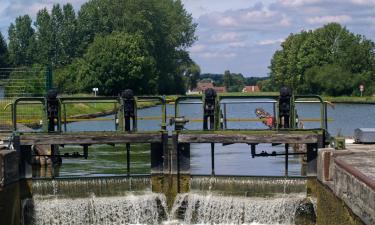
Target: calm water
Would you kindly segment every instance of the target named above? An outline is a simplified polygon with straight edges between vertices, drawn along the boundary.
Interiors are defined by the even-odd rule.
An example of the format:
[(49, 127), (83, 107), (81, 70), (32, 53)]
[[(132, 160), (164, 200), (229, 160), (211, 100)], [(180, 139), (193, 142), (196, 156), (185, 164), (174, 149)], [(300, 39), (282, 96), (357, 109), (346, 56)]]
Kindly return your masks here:
[[(249, 145), (243, 144), (236, 144), (224, 146), (216, 143), (215, 148), (215, 174), (230, 175), (247, 175), (280, 176), (284, 175), (284, 156), (251, 158)], [(55, 176), (78, 176), (82, 175), (93, 176), (124, 174), (126, 170), (125, 145), (110, 146), (106, 145), (89, 146), (89, 159), (63, 159), (63, 165), (55, 171)], [(375, 121), (372, 117), (375, 113), (375, 105), (355, 104), (337, 104), (333, 107), (328, 107), (328, 117), (333, 121), (328, 124), (329, 132), (333, 135), (341, 134), (345, 136), (353, 136), (354, 129), (360, 127), (375, 127)], [(191, 149), (191, 174), (211, 174), (210, 144), (192, 144)], [(227, 119), (240, 118), (255, 118), (254, 109), (260, 106), (273, 115), (273, 103), (268, 103), (254, 104), (240, 103), (226, 105)], [(131, 173), (150, 173), (150, 156), (148, 144), (143, 145), (132, 145), (131, 158)], [(108, 131), (115, 130), (114, 116), (107, 116), (108, 121), (89, 121), (72, 123), (67, 125), (67, 131)], [(185, 127), (189, 130), (202, 129), (202, 122), (196, 122), (191, 119), (202, 119), (202, 104), (180, 104), (180, 116), (184, 116), (192, 120)], [(298, 118), (319, 118), (320, 114), (319, 104), (309, 103), (297, 103)], [(227, 122), (228, 129), (264, 129), (266, 128), (261, 122)], [(301, 159), (297, 156), (290, 156), (289, 161), (289, 176), (301, 176)], [(138, 130), (156, 130), (160, 128), (161, 120), (138, 120)], [(138, 117), (161, 116), (161, 107), (157, 106), (138, 111)], [(262, 144), (257, 146), (257, 152), (264, 151), (270, 152), (274, 151), (282, 153), (285, 147)], [(304, 122), (305, 128), (315, 128), (320, 127), (320, 122)], [(80, 146), (61, 149), (62, 153), (67, 152), (82, 151)], [(167, 105), (167, 115), (174, 116), (174, 105)], [(35, 176), (48, 176), (48, 173), (35, 171)], [(169, 131), (173, 128), (168, 126)]]

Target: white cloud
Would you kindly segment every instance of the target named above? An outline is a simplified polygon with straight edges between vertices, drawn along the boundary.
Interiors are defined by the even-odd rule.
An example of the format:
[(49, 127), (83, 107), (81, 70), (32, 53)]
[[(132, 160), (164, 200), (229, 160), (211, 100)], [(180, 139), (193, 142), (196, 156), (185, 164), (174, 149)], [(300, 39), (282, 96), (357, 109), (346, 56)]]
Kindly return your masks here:
[(278, 44), (284, 41), (284, 39), (277, 39), (273, 40), (268, 39), (260, 41), (257, 43), (260, 45), (273, 45)]
[(295, 7), (299, 7), (305, 5), (316, 3), (318, 3), (322, 1), (323, 0), (279, 0), (280, 3), (285, 6)]
[(241, 35), (239, 33), (235, 32), (222, 32), (214, 34), (211, 36), (211, 40), (217, 42), (231, 42), (236, 41), (240, 39), (241, 39)]
[(351, 3), (359, 5), (366, 5), (364, 6), (369, 5), (375, 5), (375, 0), (350, 0)]
[(236, 26), (237, 24), (236, 20), (233, 18), (228, 16), (226, 17), (220, 18), (217, 22), (218, 25), (226, 27), (229, 26)]
[(196, 44), (194, 45), (190, 48), (190, 52), (193, 53), (198, 53), (202, 52), (206, 50), (207, 46), (203, 44)]
[(347, 15), (338, 15), (336, 16), (319, 16), (307, 18), (306, 21), (310, 24), (324, 24), (332, 22), (342, 23), (346, 23), (351, 21), (352, 19), (352, 17)]
[(219, 51), (215, 52), (205, 52), (199, 55), (202, 57), (208, 59), (217, 59), (215, 58), (228, 59), (233, 58), (237, 56), (237, 54), (233, 52), (226, 52)]
[(247, 46), (245, 42), (232, 42), (228, 44), (229, 47), (234, 48), (242, 48)]

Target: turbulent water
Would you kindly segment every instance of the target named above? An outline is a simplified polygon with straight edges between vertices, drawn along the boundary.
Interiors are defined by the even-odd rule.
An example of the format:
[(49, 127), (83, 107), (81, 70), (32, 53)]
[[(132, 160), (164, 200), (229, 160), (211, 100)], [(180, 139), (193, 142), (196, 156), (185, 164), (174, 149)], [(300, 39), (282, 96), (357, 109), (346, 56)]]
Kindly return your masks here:
[(93, 196), (89, 198), (66, 199), (52, 198), (44, 198), (41, 196), (35, 196), (27, 205), (28, 219), (27, 223), (34, 225), (57, 225), (61, 224), (74, 225), (82, 224), (101, 225), (138, 224), (160, 224), (163, 219), (166, 219), (167, 212), (166, 201), (164, 195), (152, 193), (141, 195), (133, 195), (110, 197), (97, 197)]
[(124, 177), (102, 178), (94, 178), (90, 178), (80, 179), (62, 179), (54, 180), (56, 179), (34, 180), (32, 184), (33, 193), (37, 195), (51, 195), (58, 196), (81, 197), (87, 197), (93, 194), (96, 196), (105, 196), (126, 194), (127, 192), (135, 190), (140, 191), (150, 190), (151, 185), (151, 181), (149, 177)]
[(263, 224), (268, 225), (281, 224), (285, 225), (294, 224), (294, 218), (296, 210), (304, 197), (300, 195), (296, 195), (273, 198), (218, 196), (212, 195), (204, 195), (196, 193), (184, 194), (177, 195), (176, 200), (169, 215), (165, 197), (161, 194), (149, 193), (139, 195), (133, 195), (110, 197), (95, 197), (70, 199), (64, 198), (56, 198), (37, 196), (25, 204), (27, 215), (27, 224), (37, 225), (82, 224), (102, 225), (106, 224), (110, 225), (131, 224)]
[(253, 178), (245, 177), (193, 177), (191, 180), (191, 189), (196, 190), (236, 195), (257, 196), (270, 196), (274, 195), (278, 193), (300, 193), (306, 191), (306, 179), (296, 178), (284, 178), (262, 177), (251, 177)]
[[(194, 178), (191, 182), (192, 193), (178, 194), (169, 212), (165, 195), (150, 192), (150, 179), (145, 178), (108, 178), (104, 179), (94, 178), (79, 180), (41, 180), (33, 182), (33, 198), (23, 202), (24, 214), (24, 224), (37, 225), (80, 224), (101, 225), (140, 224), (237, 224), (272, 225), (276, 224), (293, 225), (297, 209), (305, 198), (305, 194), (299, 194), (306, 181), (299, 179), (284, 179), (262, 178), (243, 179), (239, 178)], [(262, 190), (266, 192), (273, 192), (273, 195), (266, 195), (259, 197)], [(237, 191), (235, 195), (229, 195), (233, 190)]]
[(294, 218), (296, 210), (304, 197), (297, 195), (280, 197), (276, 198), (260, 198), (254, 197), (250, 198), (242, 197), (220, 196), (210, 195), (193, 194), (182, 194), (177, 196), (176, 200), (171, 212), (171, 217), (180, 217), (183, 221), (184, 224), (294, 224)]

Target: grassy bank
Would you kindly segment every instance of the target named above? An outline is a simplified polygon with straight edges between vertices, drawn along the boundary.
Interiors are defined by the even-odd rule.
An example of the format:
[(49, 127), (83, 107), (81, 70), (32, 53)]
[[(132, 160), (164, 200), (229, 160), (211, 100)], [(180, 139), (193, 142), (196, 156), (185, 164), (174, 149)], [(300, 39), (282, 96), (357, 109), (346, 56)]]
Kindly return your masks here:
[[(73, 103), (65, 104), (67, 118), (78, 118), (82, 119), (87, 118), (91, 118), (110, 114), (118, 110), (119, 104), (112, 102), (104, 102), (92, 103), (83, 102), (79, 103)], [(25, 124), (38, 124), (43, 118), (44, 109), (42, 104), (37, 102), (29, 103), (31, 102), (21, 102), (17, 104), (17, 122)], [(2, 99), (0, 102), (0, 126), (9, 127), (12, 123), (12, 103), (14, 99)], [(155, 101), (143, 101), (137, 103), (138, 109), (155, 106), (159, 103)]]
[(322, 98), (326, 101), (332, 102), (335, 103), (346, 103), (359, 104), (364, 103), (362, 104), (372, 103), (370, 104), (375, 104), (375, 96), (357, 97), (350, 97), (346, 96), (336, 97), (325, 96)]

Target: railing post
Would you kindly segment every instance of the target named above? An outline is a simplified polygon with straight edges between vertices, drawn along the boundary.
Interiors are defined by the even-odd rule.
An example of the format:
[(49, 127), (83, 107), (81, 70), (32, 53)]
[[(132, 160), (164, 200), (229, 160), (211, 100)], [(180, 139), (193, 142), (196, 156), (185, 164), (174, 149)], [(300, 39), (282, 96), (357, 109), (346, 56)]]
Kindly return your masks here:
[(59, 103), (57, 97), (57, 90), (53, 89), (52, 89), (47, 92), (47, 112), (48, 128), (47, 128), (49, 133), (55, 131), (55, 120), (58, 119), (59, 111)]
[[(136, 102), (135, 100), (133, 91), (130, 89), (125, 89), (121, 94), (122, 103), (123, 117), (124, 121), (123, 123), (123, 127), (124, 131), (128, 132), (136, 130)], [(126, 143), (127, 166), (127, 175), (130, 176), (130, 143)], [(133, 123), (133, 124), (132, 128), (131, 126), (131, 119)]]
[[(122, 100), (123, 120), (124, 118), (123, 127), (124, 131), (129, 131), (136, 130), (136, 104), (133, 91), (131, 89), (127, 89), (123, 91), (121, 95)], [(133, 127), (131, 127), (131, 119), (133, 123)]]
[[(209, 88), (205, 90), (203, 107), (204, 107), (203, 124), (203, 130), (213, 130), (217, 129), (215, 121), (217, 121), (218, 117), (218, 111), (217, 107), (218, 103), (216, 100), (217, 94), (215, 90), (211, 88)], [(211, 174), (215, 176), (215, 159), (214, 155), (215, 149), (215, 144), (211, 142)]]
[(295, 121), (292, 121), (292, 124), (291, 122), (291, 118), (293, 118), (292, 96), (292, 92), (290, 88), (284, 87), (283, 86), (280, 90), (279, 105), (279, 125), (278, 123), (279, 128), (292, 128)]
[[(47, 122), (48, 126), (47, 129), (48, 133), (52, 133), (56, 131), (55, 130), (56, 121), (59, 122), (60, 120), (59, 116), (61, 116), (61, 114), (59, 111), (60, 107), (59, 106), (59, 100), (57, 99), (58, 91), (54, 89), (49, 89), (47, 93), (46, 103), (47, 117)], [(51, 145), (51, 159), (53, 163), (61, 163), (61, 159), (59, 155), (59, 152), (58, 145)], [(59, 123), (58, 122), (59, 131), (61, 131), (61, 128)]]

